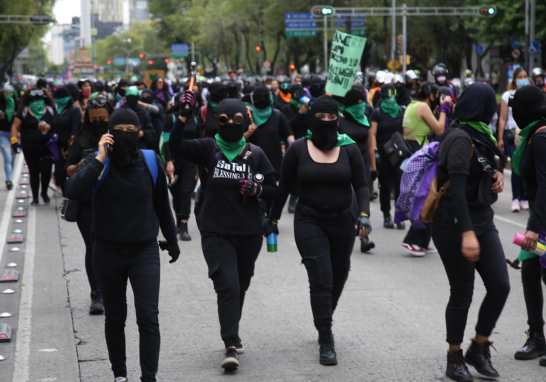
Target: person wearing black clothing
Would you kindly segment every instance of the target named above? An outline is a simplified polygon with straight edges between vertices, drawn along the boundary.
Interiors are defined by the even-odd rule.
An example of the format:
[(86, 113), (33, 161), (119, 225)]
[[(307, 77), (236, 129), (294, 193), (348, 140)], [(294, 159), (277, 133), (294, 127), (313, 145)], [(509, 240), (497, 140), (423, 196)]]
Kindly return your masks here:
[(398, 105), (406, 107), (411, 103), (412, 99), (411, 93), (406, 86), (404, 79), (401, 75), (397, 74), (393, 77), (392, 83), (396, 89), (396, 100)]
[(15, 90), (13, 86), (7, 84), (2, 87), (2, 94), (0, 94), (0, 149), (1, 149), (4, 161), (4, 169), (6, 177), (6, 181), (5, 183), (8, 190), (13, 189), (12, 177), (15, 159), (15, 154), (11, 147), (11, 127), (15, 117), (18, 100), (15, 94)]
[[(264, 223), (264, 234), (278, 233), (277, 223), (281, 216), (284, 205), (294, 183), (299, 182), (299, 198), (294, 219), (294, 231), (296, 244), (308, 273), (310, 287), (311, 303), (315, 326), (319, 332), (320, 354), (320, 364), (334, 366), (337, 362), (332, 331), (332, 316), (340, 297), (350, 269), (350, 260), (355, 238), (355, 224), (358, 222), (360, 237), (368, 235), (371, 231), (371, 225), (369, 221), (369, 191), (364, 162), (353, 140), (347, 136), (338, 133), (338, 106), (336, 101), (327, 95), (316, 99), (310, 111), (310, 131), (305, 138), (297, 141), (288, 149), (283, 160), (278, 194), (271, 211), (270, 220)], [(352, 212), (353, 186), (361, 213), (357, 221)]]
[[(376, 148), (381, 159), (379, 169), (377, 165), (375, 155), (371, 158), (372, 173), (378, 171), (380, 207), (384, 217), (384, 228), (394, 228), (395, 226), (390, 213), (391, 209), (391, 189), (394, 188), (395, 200), (398, 200), (400, 193), (400, 185), (402, 174), (402, 169), (393, 167), (384, 148), (384, 146), (396, 132), (402, 133), (402, 122), (405, 108), (399, 107), (396, 98), (400, 87), (396, 88), (391, 84), (387, 84), (382, 86), (380, 91), (376, 92), (382, 96), (378, 107), (374, 109), (371, 118), (371, 125), (370, 134), (372, 142), (372, 147)], [(405, 229), (404, 221), (396, 224), (397, 229)]]
[[(68, 154), (64, 171), (68, 177), (73, 176), (89, 154), (98, 151), (98, 144), (102, 136), (108, 132), (108, 120), (114, 109), (104, 96), (100, 96), (89, 101), (87, 107), (87, 112), (82, 126), (69, 147)], [(93, 194), (90, 189), (87, 194), (78, 200), (78, 213), (76, 222), (85, 244), (85, 263), (86, 271), (91, 290), (91, 303), (89, 311), (90, 315), (104, 314), (104, 308), (100, 288), (93, 265), (92, 253), (93, 247), (92, 231), (91, 227), (92, 223), (92, 208)]]
[[(67, 181), (66, 192), (68, 197), (76, 200), (86, 197), (91, 189), (95, 189), (92, 206), (93, 264), (103, 298), (105, 313), (105, 333), (109, 356), (115, 378), (127, 378), (125, 339), (124, 331), (127, 312), (126, 298), (127, 280), (130, 280), (134, 295), (136, 315), (140, 336), (140, 364), (142, 372), (141, 381), (156, 381), (160, 344), (158, 309), (160, 274), (160, 260), (157, 239), (160, 228), (167, 241), (171, 262), (176, 261), (180, 253), (176, 236), (176, 229), (169, 203), (166, 177), (160, 158), (154, 154), (156, 163), (147, 163), (143, 152), (137, 148), (139, 119), (132, 110), (124, 108), (113, 112), (108, 121), (108, 129), (113, 134), (104, 134), (99, 143), (99, 153), (87, 156), (74, 175)], [(110, 144), (110, 153), (105, 149), (104, 144)], [(157, 179), (151, 174), (157, 170)], [(109, 160), (107, 170), (104, 163)]]
[(143, 106), (139, 104), (140, 97), (136, 86), (132, 86), (125, 89), (125, 95), (126, 103), (120, 108), (128, 108), (135, 112), (139, 118), (140, 124), (138, 147), (140, 149), (153, 149), (153, 145), (156, 135), (156, 130), (152, 123), (152, 121), (148, 112)]
[(58, 137), (57, 145), (58, 149), (58, 157), (55, 162), (55, 171), (54, 173), (56, 185), (61, 188), (63, 195), (65, 194), (65, 189), (66, 176), (65, 169), (69, 148), (69, 144), (74, 131), (79, 131), (82, 123), (82, 117), (81, 110), (74, 104), (69, 91), (64, 87), (60, 87), (55, 93), (54, 98), (56, 105), (57, 112), (52, 127), (54, 132)]
[(163, 122), (164, 114), (162, 105), (154, 103), (154, 94), (149, 88), (144, 88), (140, 96), (139, 105), (143, 107), (147, 110), (151, 120), (153, 127), (154, 125), (155, 135), (153, 139), (149, 144), (148, 147), (154, 150), (158, 155), (160, 154), (159, 147), (160, 139), (163, 132)]
[(47, 144), (53, 136), (52, 125), (56, 116), (52, 99), (42, 89), (32, 88), (24, 94), (21, 102), (20, 109), (16, 114), (11, 129), (11, 140), (13, 151), (17, 152), (19, 145), (19, 141), (16, 134), (20, 131), (21, 141), (20, 146), (29, 169), (31, 190), (33, 195), (32, 207), (39, 205), (39, 190), (41, 182), (41, 195), (43, 200), (46, 205), (50, 204), (50, 199), (47, 194), (52, 172), (52, 166), (55, 159)]
[(523, 178), (523, 186), (530, 208), (530, 214), (525, 235), (525, 239), (518, 257), (520, 263), (524, 297), (526, 305), (529, 328), (527, 332), (528, 338), (524, 346), (515, 353), (515, 359), (528, 360), (542, 356), (539, 363), (546, 367), (546, 341), (544, 333), (543, 307), (544, 303), (541, 279), (546, 283), (546, 272), (540, 257), (530, 251), (535, 247), (534, 240), (544, 242), (546, 235), (546, 163), (545, 159), (546, 151), (546, 101), (541, 90), (534, 86), (523, 86), (517, 90), (507, 105), (511, 107), (514, 120), (521, 129), (520, 135), (522, 139), (512, 158), (512, 170)]
[(308, 90), (309, 90), (313, 98), (316, 98), (321, 96), (325, 94), (325, 81), (319, 76), (314, 74), (309, 78), (310, 84)]
[(219, 103), (227, 97), (227, 86), (219, 82), (214, 82), (209, 85), (209, 102), (200, 109), (199, 122), (201, 124), (203, 132), (203, 137), (214, 138), (218, 132), (219, 126), (216, 116)]
[(255, 87), (254, 85), (248, 85), (243, 88), (243, 95), (242, 100), (249, 111), (255, 106), (252, 103), (252, 92), (254, 91)]
[[(377, 177), (377, 171), (372, 172), (371, 161), (371, 155), (375, 156), (374, 148), (371, 144), (370, 124), (365, 114), (367, 107), (365, 100), (365, 96), (360, 90), (349, 90), (343, 99), (343, 113), (339, 121), (339, 132), (348, 136), (355, 141), (362, 156), (366, 170), (367, 182), (369, 186)], [(367, 252), (375, 247), (375, 243), (371, 241), (369, 235), (361, 238), (361, 252)]]
[(281, 110), (284, 105), (288, 105), (290, 102), (291, 98), (290, 87), (291, 87), (289, 82), (284, 82), (280, 85), (278, 93), (275, 95), (273, 107), (278, 110)]
[[(163, 151), (167, 174), (171, 177), (177, 177), (176, 182), (169, 188), (173, 197), (173, 206), (176, 216), (177, 229), (180, 235), (180, 240), (185, 241), (190, 241), (191, 237), (188, 232), (188, 222), (191, 212), (191, 196), (197, 182), (196, 176), (197, 172), (197, 166), (191, 161), (171, 152), (169, 145), (170, 135), (176, 121), (179, 116), (181, 94), (175, 95), (175, 103), (167, 113), (165, 120), (163, 138)], [(188, 140), (202, 138), (201, 127), (195, 114), (186, 119), (184, 134), (184, 139)]]
[[(243, 135), (245, 127), (245, 120), (249, 119), (246, 107), (241, 101), (234, 99), (227, 99), (220, 102), (217, 109), (219, 130), (215, 137), (189, 140), (184, 139), (187, 117), (183, 108), (170, 135), (169, 142), (171, 153), (191, 161), (202, 167), (201, 180), (204, 193), (202, 207), (197, 219), (201, 235), (202, 248), (208, 267), (208, 275), (212, 279), (218, 299), (218, 309), (221, 331), (221, 336), (226, 348), (225, 356), (221, 366), (226, 369), (234, 369), (239, 366), (238, 353), (243, 353), (244, 349), (239, 336), (239, 326), (245, 295), (254, 272), (254, 267), (263, 243), (261, 216), (258, 199), (273, 200), (276, 195), (276, 185), (273, 168), (262, 149), (245, 141)], [(182, 95), (181, 104), (195, 105), (195, 96), (193, 92), (187, 91)], [(248, 168), (243, 158), (248, 151), (253, 154), (248, 163)]]
[[(498, 372), (492, 367), (489, 338), (502, 311), (510, 290), (509, 280), (503, 248), (493, 220), (494, 213), (491, 207), (504, 187), (503, 175), (496, 168), (494, 156), (504, 156), (496, 146), (496, 141), (487, 127), (496, 109), (495, 93), (490, 86), (480, 83), (474, 83), (464, 89), (455, 111), (454, 120), (441, 144), (438, 162), (438, 185), (443, 186), (450, 180), (449, 188), (440, 200), (432, 225), (432, 237), (445, 268), (450, 285), (450, 297), (446, 310), (447, 341), (448, 345), (446, 376), (457, 381), (473, 381), (466, 364), (473, 366), (480, 374), (493, 378), (499, 377)], [(476, 334), (464, 358), (461, 348), (474, 288), (475, 270), (480, 274), (487, 292), (479, 310)]]
[(129, 80), (122, 78), (115, 89), (115, 92), (113, 97), (111, 101), (113, 106), (116, 107), (118, 102), (122, 100), (124, 96), (125, 98), (125, 91), (131, 84)]
[(150, 87), (154, 94), (154, 102), (161, 104), (164, 110), (170, 107), (170, 102), (172, 99), (172, 91), (169, 86), (162, 77), (156, 77), (152, 82)]

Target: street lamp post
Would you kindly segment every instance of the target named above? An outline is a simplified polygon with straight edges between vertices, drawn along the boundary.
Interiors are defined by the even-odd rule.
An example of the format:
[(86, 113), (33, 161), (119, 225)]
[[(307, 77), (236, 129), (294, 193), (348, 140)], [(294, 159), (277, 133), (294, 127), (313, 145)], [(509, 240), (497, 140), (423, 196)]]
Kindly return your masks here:
[[(131, 52), (138, 49), (143, 49), (143, 47), (141, 46), (136, 47), (132, 48), (126, 47), (128, 48), (124, 48), (117, 46), (115, 46), (112, 48), (122, 50), (126, 52), (125, 65), (126, 72), (129, 72), (129, 60)], [(125, 39), (123, 39), (123, 42), (128, 44), (132, 42), (133, 41), (129, 38)]]

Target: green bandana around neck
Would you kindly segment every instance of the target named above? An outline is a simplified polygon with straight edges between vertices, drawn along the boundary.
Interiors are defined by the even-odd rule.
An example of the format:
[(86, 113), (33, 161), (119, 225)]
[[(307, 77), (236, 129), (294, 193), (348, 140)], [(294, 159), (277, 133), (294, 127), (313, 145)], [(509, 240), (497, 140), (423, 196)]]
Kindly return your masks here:
[(275, 102), (274, 95), (270, 93), (270, 97), (271, 105), (274, 105)]
[(227, 142), (222, 139), (219, 134), (215, 135), (216, 142), (218, 146), (229, 161), (232, 162), (242, 150), (246, 143), (245, 137), (242, 137), (240, 141), (236, 142)]
[(133, 95), (134, 96), (139, 96), (138, 86), (131, 86), (125, 89), (125, 96)]
[(8, 117), (8, 121), (11, 122), (13, 118), (13, 116), (15, 112), (15, 102), (14, 98), (12, 94), (5, 94), (4, 97), (6, 105), (6, 110), (5, 110)]
[(118, 93), (116, 93), (116, 98), (118, 102), (122, 100), (123, 97)]
[(395, 94), (391, 97), (382, 99), (381, 106), (382, 110), (387, 114), (389, 114), (392, 118), (396, 118), (398, 115), (399, 110), (399, 106), (396, 101)]
[(253, 110), (254, 106), (253, 104), (248, 102), (244, 102), (244, 103), (248, 110)]
[(299, 100), (294, 98), (293, 96), (290, 101), (290, 104), (297, 108), (298, 110), (300, 109), (302, 105), (299, 101)]
[(266, 122), (269, 118), (273, 112), (273, 110), (271, 106), (269, 106), (264, 109), (259, 109), (255, 107), (252, 110), (252, 115), (254, 123), (257, 127), (258, 127)]
[(211, 106), (213, 111), (216, 113), (218, 109), (219, 103), (217, 102), (209, 101), (209, 105)]
[(533, 129), (533, 127), (542, 122), (544, 122), (544, 118), (533, 122), (522, 129), (519, 134), (522, 138), (520, 143), (518, 147), (512, 157), (512, 168), (514, 172), (518, 175), (520, 175), (520, 167), (521, 161), (528, 143), (530, 133)]
[[(356, 142), (350, 138), (347, 134), (340, 134), (338, 131), (337, 136), (337, 140), (336, 147), (338, 147), (350, 144), (355, 144)], [(312, 138), (312, 133), (309, 129), (306, 134), (308, 135), (303, 136), (303, 138), (311, 140)]]
[(370, 126), (370, 124), (366, 116), (365, 115), (366, 106), (366, 102), (362, 102), (351, 106), (345, 107), (344, 113), (346, 112), (352, 116), (357, 123), (364, 126)]
[(345, 109), (345, 107), (344, 103), (337, 101), (336, 100), (338, 107), (338, 109), (339, 113), (343, 113)]
[(43, 100), (36, 100), (29, 103), (29, 108), (33, 115), (36, 119), (41, 119), (45, 113), (46, 110), (45, 105), (45, 101)]
[(66, 97), (60, 98), (55, 99), (56, 108), (59, 115), (62, 114), (68, 103), (71, 98), (70, 96)]
[(89, 98), (89, 101), (96, 98), (100, 93), (101, 92), (95, 92), (91, 94)]
[[(488, 126), (488, 125), (483, 122), (469, 121), (464, 121), (458, 120), (459, 123), (464, 124), (470, 126), (479, 132), (480, 132), (489, 137), (490, 140), (496, 145), (497, 145), (497, 141), (493, 135), (492, 134)], [(512, 165), (514, 165), (513, 158), (512, 160)]]

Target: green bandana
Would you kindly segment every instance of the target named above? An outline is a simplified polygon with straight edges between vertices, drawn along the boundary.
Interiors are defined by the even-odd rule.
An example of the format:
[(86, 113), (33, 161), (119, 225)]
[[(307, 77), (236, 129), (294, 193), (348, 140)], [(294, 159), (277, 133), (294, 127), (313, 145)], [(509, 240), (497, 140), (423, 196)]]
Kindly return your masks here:
[(8, 117), (8, 120), (10, 123), (12, 119), (15, 112), (15, 102), (14, 98), (12, 94), (7, 94), (5, 95), (4, 95), (6, 106), (6, 110), (5, 110)]
[(251, 110), (255, 107), (254, 106), (253, 104), (248, 102), (244, 102), (244, 103), (247, 108), (247, 109)]
[(299, 101), (300, 100), (294, 99), (296, 98), (291, 98), (290, 103), (292, 105), (298, 109), (298, 110), (300, 109), (302, 105)]
[(45, 107), (45, 101), (43, 100), (36, 100), (29, 103), (29, 108), (33, 115), (36, 119), (41, 119), (45, 113), (46, 108)]
[(514, 172), (518, 175), (520, 175), (520, 168), (521, 160), (523, 156), (528, 143), (529, 135), (533, 128), (535, 126), (539, 123), (544, 122), (544, 118), (540, 120), (537, 120), (525, 127), (518, 133), (522, 138), (520, 143), (518, 147), (512, 157), (512, 168)]
[[(463, 121), (459, 120), (458, 122), (462, 124), (464, 124), (470, 126), (479, 132), (480, 132), (489, 137), (490, 140), (496, 145), (497, 145), (497, 141), (493, 136), (487, 124), (483, 123), (484, 122), (468, 121)], [(512, 165), (514, 165), (513, 158), (512, 160)]]
[(69, 95), (68, 97), (66, 97), (55, 99), (55, 102), (58, 114), (60, 115), (66, 107), (68, 103), (71, 98)]
[(253, 108), (252, 113), (253, 120), (256, 126), (258, 127), (266, 122), (269, 118), (273, 112), (273, 110), (271, 106), (269, 106), (264, 109)]
[(213, 111), (216, 113), (218, 109), (219, 103), (217, 102), (209, 101), (209, 105), (211, 106)]
[[(336, 147), (338, 147), (350, 144), (355, 144), (356, 142), (350, 138), (347, 134), (339, 134), (339, 132), (338, 131), (337, 136), (338, 142), (336, 143)], [(303, 136), (303, 138), (311, 140), (312, 136), (312, 132), (308, 129), (307, 134), (308, 135)]]
[(270, 93), (270, 97), (271, 105), (274, 105), (275, 102), (274, 95)]
[(355, 120), (357, 122), (361, 125), (370, 127), (370, 124), (365, 115), (366, 106), (366, 102), (362, 102), (348, 107), (345, 107), (344, 113), (346, 112), (352, 116)]
[(131, 86), (125, 89), (125, 96), (134, 95), (138, 96), (139, 94), (138, 87), (136, 86)]
[(381, 107), (384, 112), (394, 118), (398, 117), (399, 107), (396, 101), (395, 95), (394, 95), (389, 98), (383, 98), (381, 103)]
[(116, 98), (118, 102), (122, 100), (123, 97), (118, 93), (116, 93)]
[(229, 161), (232, 162), (242, 150), (246, 143), (245, 137), (242, 137), (240, 141), (236, 142), (227, 142), (222, 139), (217, 133), (215, 136), (216, 142), (218, 146)]
[(91, 94), (89, 98), (89, 101), (96, 98), (100, 93), (101, 92), (95, 92)]

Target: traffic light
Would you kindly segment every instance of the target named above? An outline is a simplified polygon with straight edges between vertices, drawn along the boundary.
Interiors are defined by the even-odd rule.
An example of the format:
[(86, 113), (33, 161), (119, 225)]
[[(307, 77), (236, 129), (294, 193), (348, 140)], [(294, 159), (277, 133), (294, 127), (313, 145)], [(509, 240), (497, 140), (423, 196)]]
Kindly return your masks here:
[(403, 36), (399, 35), (397, 41), (397, 48), (398, 54), (402, 54), (403, 50)]
[(235, 77), (235, 73), (233, 72), (229, 73), (231, 74), (231, 77)]
[(144, 58), (144, 54), (140, 53), (142, 54), (139, 54), (139, 56), (141, 59)]
[(165, 63), (169, 63), (170, 61), (167, 57), (165, 60)]
[(98, 65), (96, 63), (94, 66), (95, 69), (98, 69)]
[(111, 65), (112, 61), (110, 60), (108, 60), (107, 63), (109, 65)]
[(290, 70), (295, 70), (295, 65), (294, 64), (290, 64), (289, 68), (290, 66)]
[(332, 16), (334, 13), (334, 8), (329, 6), (316, 6), (312, 8), (312, 12), (310, 12), (316, 16)]
[(149, 61), (148, 62), (149, 65), (153, 65), (153, 61), (151, 60)]
[(483, 16), (492, 16), (496, 15), (497, 9), (496, 11), (496, 7), (492, 6), (483, 6), (479, 8), (479, 14)]
[(260, 46), (256, 46), (255, 49), (258, 53), (261, 49), (261, 47)]

